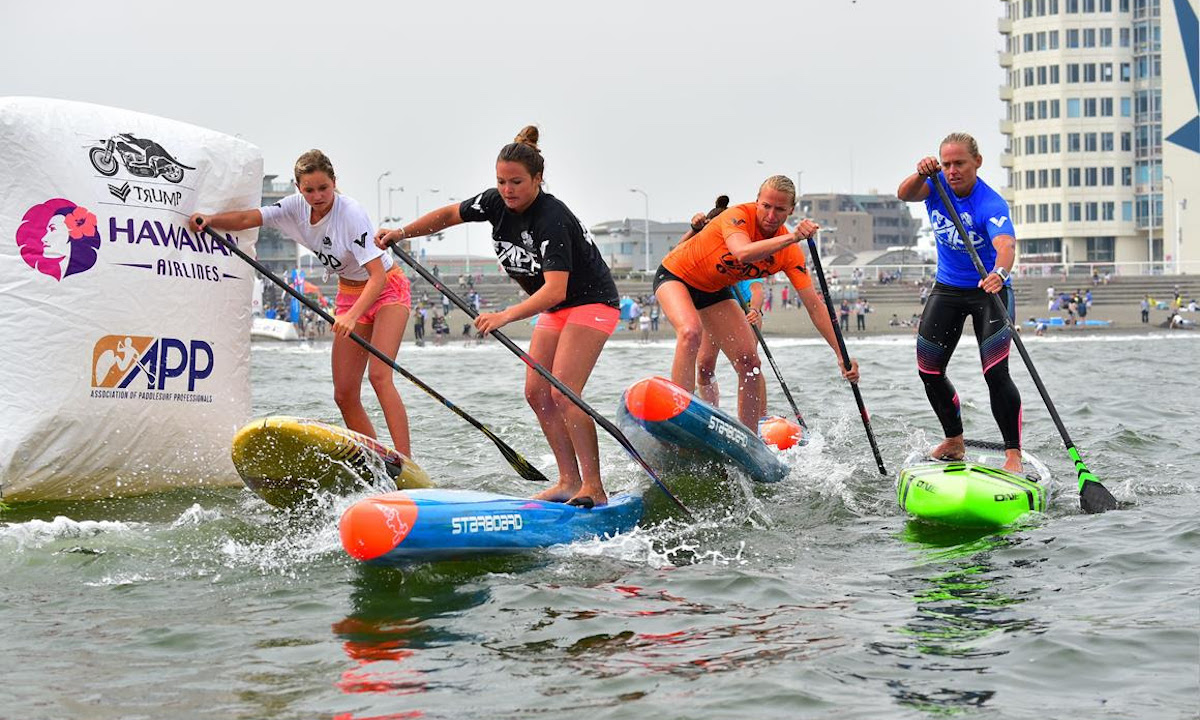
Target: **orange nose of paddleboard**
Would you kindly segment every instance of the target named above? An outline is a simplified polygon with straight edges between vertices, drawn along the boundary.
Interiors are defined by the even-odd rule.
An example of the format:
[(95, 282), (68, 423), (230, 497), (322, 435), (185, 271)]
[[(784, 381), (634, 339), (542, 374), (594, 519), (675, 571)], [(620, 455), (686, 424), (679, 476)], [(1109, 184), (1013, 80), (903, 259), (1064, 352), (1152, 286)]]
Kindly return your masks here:
[(781, 417), (769, 417), (760, 422), (759, 433), (764, 442), (781, 450), (785, 450), (799, 444), (803, 437), (803, 428), (795, 422)]
[(665, 378), (653, 377), (636, 382), (626, 391), (625, 400), (627, 409), (633, 417), (643, 421), (656, 422), (667, 420), (680, 414), (691, 404), (692, 396), (686, 391)]
[(393, 492), (358, 502), (345, 511), (339, 523), (339, 533), (343, 547), (348, 554), (362, 562), (383, 556), (401, 544), (416, 522), (418, 511), (416, 504), (403, 492)]

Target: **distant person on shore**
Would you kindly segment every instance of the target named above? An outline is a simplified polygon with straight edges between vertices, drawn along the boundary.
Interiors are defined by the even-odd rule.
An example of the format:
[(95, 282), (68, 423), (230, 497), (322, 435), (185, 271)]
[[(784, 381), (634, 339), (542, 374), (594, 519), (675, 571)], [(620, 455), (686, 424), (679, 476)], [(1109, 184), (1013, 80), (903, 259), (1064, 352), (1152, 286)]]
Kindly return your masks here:
[(374, 230), (371, 219), (361, 204), (337, 191), (335, 172), (329, 158), (320, 150), (311, 150), (298, 157), (293, 170), (297, 192), (263, 208), (223, 212), (212, 215), (197, 213), (189, 217), (188, 226), (196, 233), (206, 226), (216, 230), (238, 231), (263, 226), (277, 229), (313, 252), (329, 270), (339, 275), (331, 359), (335, 399), (348, 429), (376, 438), (376, 433), (360, 398), (364, 370), (377, 396), (395, 449), (411, 458), (410, 436), (406, 409), (395, 386), (393, 368), (369, 354), (348, 336), (353, 331), (387, 356), (395, 359), (408, 321), (411, 302), (409, 281), (394, 263), (390, 255), (362, 240)]
[[(702, 325), (700, 345), (696, 359), (695, 378), (695, 394), (714, 407), (720, 406), (720, 390), (715, 378), (720, 349), (718, 344), (707, 328)], [(765, 300), (764, 285), (762, 278), (741, 281), (734, 286), (734, 299), (747, 305), (746, 320), (761, 327)], [(729, 196), (719, 195), (709, 213), (698, 213), (693, 216), (690, 229), (681, 238), (677, 246), (690, 239), (728, 208)], [(755, 362), (761, 363), (756, 344), (753, 348)], [(736, 371), (738, 365), (730, 358)]]
[[(765, 379), (758, 360), (755, 337), (739, 304), (733, 299), (730, 287), (741, 280), (767, 277), (784, 271), (815, 326), (834, 352), (836, 365), (842, 366), (834, 329), (822, 300), (813, 287), (801, 242), (814, 235), (820, 226), (808, 219), (801, 221), (793, 233), (783, 223), (795, 208), (795, 186), (787, 176), (771, 176), (761, 185), (755, 202), (732, 206), (685, 243), (680, 244), (665, 257), (655, 275), (654, 290), (665, 314), (676, 330), (676, 345), (672, 369), (672, 381), (689, 391), (694, 389), (696, 359), (705, 328), (733, 363), (739, 379), (739, 420), (753, 430), (766, 410)], [(858, 381), (858, 365), (852, 359), (850, 369), (841, 372), (850, 381)]]
[(1151, 305), (1150, 299), (1148, 295), (1144, 295), (1140, 303), (1141, 313), (1141, 319), (1142, 323), (1149, 323), (1149, 313)]
[[(427, 235), (464, 222), (488, 222), (492, 225), (493, 246), (503, 269), (530, 297), (499, 311), (478, 314), (474, 324), (484, 334), (518, 321), (538, 316), (527, 353), (575, 393), (581, 395), (603, 347), (620, 322), (619, 295), (608, 268), (585, 227), (561, 200), (543, 191), (544, 158), (538, 146), (539, 129), (528, 125), (500, 152), (495, 164), (497, 185), (459, 203), (439, 208), (396, 230), (381, 229), (376, 235), (376, 245), (384, 248), (401, 239)], [(600, 472), (596, 426), (589, 415), (553, 388), (549, 382), (531, 368), (526, 370), (525, 395), (538, 420), (557, 462), (558, 483), (534, 497), (588, 507), (608, 503)]]
[[(1015, 259), (1015, 235), (1007, 202), (976, 174), (983, 161), (975, 139), (963, 132), (948, 135), (939, 146), (940, 158), (926, 157), (917, 162), (916, 171), (901, 182), (896, 195), (905, 202), (924, 201), (933, 228), (937, 250), (937, 281), (922, 314), (917, 343), (917, 366), (928, 398), (942, 426), (946, 438), (929, 453), (934, 458), (960, 460), (966, 455), (958, 393), (945, 374), (960, 337), (967, 317), (971, 316), (995, 420), (1000, 428), (1005, 443), (1005, 470), (1021, 473), (1021, 398), (1008, 370), (1011, 332), (992, 297), (998, 294), (1010, 320), (1015, 317), (1015, 297), (1008, 277)], [(933, 183), (943, 180), (972, 243), (989, 274), (981, 279)]]
[(854, 309), (856, 320), (856, 331), (866, 331), (866, 306), (864, 300), (860, 298), (855, 304)]
[(840, 304), (839, 309), (839, 319), (841, 330), (845, 333), (849, 332), (849, 320), (851, 312), (851, 307), (847, 299), (843, 299)]

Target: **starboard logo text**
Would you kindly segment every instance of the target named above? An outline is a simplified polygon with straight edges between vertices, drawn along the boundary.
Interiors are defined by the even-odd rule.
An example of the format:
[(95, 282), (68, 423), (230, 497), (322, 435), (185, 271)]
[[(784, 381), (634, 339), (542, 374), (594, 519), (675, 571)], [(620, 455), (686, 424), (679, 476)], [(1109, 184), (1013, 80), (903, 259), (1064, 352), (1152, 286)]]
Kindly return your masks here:
[(123, 335), (105, 335), (94, 344), (91, 368), (91, 398), (158, 400), (178, 402), (213, 402), (212, 395), (196, 391), (198, 385), (212, 374), (214, 367), (214, 354), (210, 343), (198, 339), (184, 340), (175, 338)]

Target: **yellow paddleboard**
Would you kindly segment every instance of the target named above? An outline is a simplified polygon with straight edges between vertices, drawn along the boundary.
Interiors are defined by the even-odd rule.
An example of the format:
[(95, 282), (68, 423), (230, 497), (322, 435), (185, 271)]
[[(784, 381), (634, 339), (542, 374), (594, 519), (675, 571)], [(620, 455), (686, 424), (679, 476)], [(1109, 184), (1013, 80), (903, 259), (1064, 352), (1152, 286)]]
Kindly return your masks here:
[[(426, 472), (409, 458), (372, 438), (343, 428), (312, 420), (285, 416), (271, 416), (252, 421), (238, 431), (232, 442), (232, 462), (246, 485), (270, 504), (279, 507), (293, 506), (321, 492), (329, 492), (343, 495), (373, 488), (383, 490), (433, 487)], [(395, 488), (389, 487), (388, 478), (395, 484)]]

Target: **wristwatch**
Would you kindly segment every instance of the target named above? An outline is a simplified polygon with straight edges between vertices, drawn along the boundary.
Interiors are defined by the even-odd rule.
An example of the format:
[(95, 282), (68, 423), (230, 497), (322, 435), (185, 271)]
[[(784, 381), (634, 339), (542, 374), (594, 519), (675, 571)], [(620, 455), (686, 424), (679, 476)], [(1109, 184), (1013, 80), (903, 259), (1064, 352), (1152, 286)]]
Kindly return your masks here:
[(1002, 281), (1007, 282), (1010, 274), (1009, 270), (1001, 266), (996, 266), (992, 272), (996, 274), (1000, 277)]

